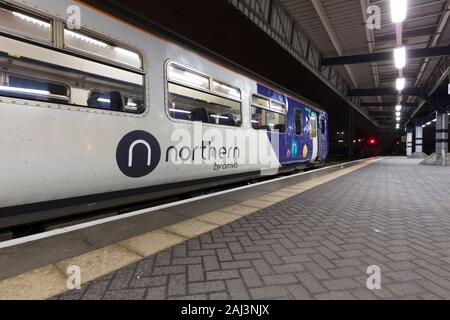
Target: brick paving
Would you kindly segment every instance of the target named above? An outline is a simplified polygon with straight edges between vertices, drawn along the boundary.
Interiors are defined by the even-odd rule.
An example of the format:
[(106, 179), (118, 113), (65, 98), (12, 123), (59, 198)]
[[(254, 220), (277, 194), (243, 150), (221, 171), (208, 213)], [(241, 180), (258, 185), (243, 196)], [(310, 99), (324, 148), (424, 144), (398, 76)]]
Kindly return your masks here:
[[(66, 292), (57, 299), (450, 299), (450, 168), (419, 166), (418, 161), (401, 158), (387, 158), (322, 185), (152, 256), (84, 285), (81, 290)], [(381, 289), (369, 290), (366, 286), (368, 265), (378, 265), (381, 269)]]

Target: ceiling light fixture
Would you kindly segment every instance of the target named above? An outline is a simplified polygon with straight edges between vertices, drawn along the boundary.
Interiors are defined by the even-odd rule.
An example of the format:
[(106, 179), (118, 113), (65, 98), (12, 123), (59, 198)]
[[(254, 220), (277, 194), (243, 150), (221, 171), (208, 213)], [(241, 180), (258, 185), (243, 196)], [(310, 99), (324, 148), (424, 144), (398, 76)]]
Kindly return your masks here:
[(405, 87), (405, 78), (397, 78), (396, 81), (396, 88), (398, 91), (402, 91)]
[(407, 13), (407, 0), (390, 0), (391, 19), (393, 23), (399, 23), (404, 21), (406, 17)]
[(403, 46), (394, 49), (394, 57), (395, 65), (397, 69), (402, 69), (405, 67), (406, 63), (406, 48)]

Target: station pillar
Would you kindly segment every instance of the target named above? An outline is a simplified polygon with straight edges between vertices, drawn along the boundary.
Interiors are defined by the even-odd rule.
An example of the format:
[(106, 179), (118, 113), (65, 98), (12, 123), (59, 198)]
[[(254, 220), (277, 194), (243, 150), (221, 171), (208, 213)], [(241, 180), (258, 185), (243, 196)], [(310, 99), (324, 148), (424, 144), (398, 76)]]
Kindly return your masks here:
[(411, 129), (407, 129), (406, 142), (406, 154), (408, 157), (412, 155), (413, 143), (413, 133)]
[(423, 151), (423, 127), (421, 123), (422, 122), (416, 122), (415, 131), (415, 151), (409, 158), (420, 159), (424, 159), (428, 156)]
[(415, 152), (422, 152), (423, 150), (423, 127), (420, 125), (416, 125), (415, 132)]
[(449, 166), (450, 162), (449, 159), (450, 155), (448, 152), (448, 137), (449, 127), (448, 122), (449, 118), (448, 114), (449, 108), (448, 101), (447, 99), (438, 100), (440, 103), (443, 100), (447, 103), (441, 103), (436, 108), (436, 134), (435, 153), (434, 153), (422, 161), (421, 164), (427, 165), (442, 166)]
[(437, 111), (436, 116), (436, 153), (445, 154), (449, 153), (448, 152), (448, 114), (446, 109), (444, 112)]

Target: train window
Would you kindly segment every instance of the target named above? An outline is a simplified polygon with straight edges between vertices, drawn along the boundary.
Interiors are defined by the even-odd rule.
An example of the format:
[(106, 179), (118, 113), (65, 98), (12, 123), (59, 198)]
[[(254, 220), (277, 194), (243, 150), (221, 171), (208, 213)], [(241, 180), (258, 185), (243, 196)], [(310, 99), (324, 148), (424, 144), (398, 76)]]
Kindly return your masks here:
[(50, 21), (27, 13), (26, 14), (16, 10), (11, 10), (5, 7), (0, 7), (0, 29), (7, 32), (16, 34), (37, 40), (51, 42), (52, 38), (51, 34), (52, 34)]
[(77, 50), (86, 53), (124, 65), (138, 69), (142, 69), (143, 67), (141, 56), (137, 53), (128, 49), (113, 45), (85, 34), (65, 29), (64, 32), (64, 39), (65, 47)]
[(286, 111), (285, 105), (277, 102), (275, 101), (271, 101), (270, 105), (270, 109), (276, 112), (283, 113), (287, 112)]
[(210, 78), (200, 74), (174, 64), (170, 64), (168, 68), (168, 77), (169, 81), (174, 82), (180, 83), (188, 86), (203, 89), (209, 91), (210, 87)]
[(241, 126), (241, 104), (236, 101), (187, 87), (174, 83), (169, 83), (168, 88), (169, 93), (168, 102), (169, 113), (172, 118), (222, 125), (233, 126)]
[(226, 85), (220, 82), (214, 80), (213, 83), (213, 91), (217, 93), (229, 96), (232, 98), (241, 100), (241, 94), (239, 89)]
[(267, 99), (254, 95), (252, 97), (252, 105), (260, 106), (261, 107), (270, 108), (270, 103), (269, 99)]
[(286, 131), (286, 118), (285, 114), (280, 113), (271, 111), (263, 108), (252, 106), (251, 110), (252, 116), (252, 127), (257, 130), (276, 131), (283, 133)]
[(139, 91), (133, 94), (132, 92), (122, 92), (117, 90), (105, 91), (92, 90), (89, 94), (89, 97), (87, 101), (88, 106), (91, 107), (115, 111), (122, 111), (134, 113), (138, 113), (142, 112), (144, 108), (144, 104), (141, 96), (139, 96)]
[(23, 99), (35, 100), (59, 103), (67, 103), (69, 100), (69, 88), (63, 84), (51, 81), (46, 81), (42, 79), (38, 79), (22, 75), (18, 75), (7, 72), (1, 72), (0, 81), (0, 95), (5, 96)]
[(5, 48), (14, 52), (24, 52), (21, 56), (9, 55), (0, 48), (0, 95), (22, 99), (66, 104), (132, 113), (141, 113), (144, 109), (144, 76), (140, 73), (121, 69), (28, 43), (22, 41), (0, 36), (0, 40)]
[(302, 114), (301, 110), (297, 109), (294, 109), (294, 123), (295, 131), (296, 135), (302, 135), (303, 130), (302, 119)]
[(167, 76), (168, 78), (168, 107), (169, 113), (172, 118), (229, 126), (240, 126), (242, 121), (240, 96), (241, 94), (239, 89), (215, 80), (209, 77), (175, 64), (171, 62), (168, 66)]

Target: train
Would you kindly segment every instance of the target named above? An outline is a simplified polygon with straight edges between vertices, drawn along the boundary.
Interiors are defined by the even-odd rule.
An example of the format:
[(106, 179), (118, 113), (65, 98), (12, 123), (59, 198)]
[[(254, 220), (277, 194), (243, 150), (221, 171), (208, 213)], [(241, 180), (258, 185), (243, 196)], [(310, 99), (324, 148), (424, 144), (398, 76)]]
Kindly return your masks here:
[(18, 0), (1, 0), (0, 8), (0, 230), (79, 215), (199, 190), (256, 179), (262, 176), (323, 165), (328, 155), (328, 115), (318, 105), (237, 66), (233, 66), (160, 34), (136, 27), (78, 1)]

